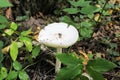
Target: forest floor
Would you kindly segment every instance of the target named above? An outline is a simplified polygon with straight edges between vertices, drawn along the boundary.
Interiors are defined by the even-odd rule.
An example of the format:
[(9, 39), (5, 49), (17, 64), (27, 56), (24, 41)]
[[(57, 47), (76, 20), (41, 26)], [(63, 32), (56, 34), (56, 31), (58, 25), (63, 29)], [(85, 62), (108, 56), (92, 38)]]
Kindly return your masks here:
[[(115, 10), (112, 16), (111, 14), (112, 21), (109, 22), (109, 21), (104, 25), (100, 25), (103, 23), (98, 24), (98, 26), (94, 32), (92, 33), (92, 37), (88, 39), (79, 41), (76, 44), (71, 47), (67, 49), (65, 49), (65, 51), (72, 50), (76, 52), (77, 52), (77, 50), (81, 51), (88, 54), (91, 53), (93, 53), (94, 56), (99, 56), (107, 59), (108, 60), (113, 62), (117, 64), (118, 66), (118, 67), (108, 72), (104, 73), (103, 74), (106, 79), (107, 80), (120, 80), (120, 15), (115, 12)], [(53, 55), (51, 54), (56, 50), (49, 48), (48, 50), (48, 48), (44, 50), (41, 50), (39, 56), (38, 54), (37, 58), (33, 59), (33, 63), (30, 65), (25, 69), (28, 74), (30, 78), (30, 80), (54, 80), (55, 76), (56, 76), (54, 66), (55, 68), (55, 59)], [(39, 13), (33, 16), (28, 16), (30, 17), (26, 20), (21, 21), (17, 20), (14, 21), (21, 24), (23, 24), (19, 27), (19, 31), (23, 31), (32, 28), (32, 30), (34, 33), (34, 38), (32, 42), (33, 42), (34, 45), (36, 42), (36, 38), (40, 30), (48, 24), (52, 22), (59, 22), (59, 17), (56, 16), (52, 14), (46, 15), (45, 15), (41, 12), (37, 12)], [(28, 65), (28, 61), (26, 60), (21, 60), (26, 57), (25, 56), (24, 49), (21, 53), (20, 51), (21, 54), (19, 54), (18, 59), (22, 64), (23, 66), (27, 66)], [(6, 61), (9, 59), (5, 59), (3, 63), (6, 67), (9, 67), (9, 61)], [(11, 13), (9, 9), (5, 11), (6, 12), (8, 16), (9, 20), (11, 18), (9, 17)], [(3, 41), (6, 39), (2, 39)]]

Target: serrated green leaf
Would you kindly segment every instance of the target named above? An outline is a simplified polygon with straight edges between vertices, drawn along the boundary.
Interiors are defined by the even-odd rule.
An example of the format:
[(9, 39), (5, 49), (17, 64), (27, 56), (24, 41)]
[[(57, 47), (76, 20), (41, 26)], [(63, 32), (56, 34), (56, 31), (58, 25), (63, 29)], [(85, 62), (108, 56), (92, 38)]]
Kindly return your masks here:
[(84, 38), (90, 38), (91, 36), (92, 31), (93, 32), (91, 29), (87, 28), (81, 28), (80, 31), (80, 35)]
[(7, 69), (5, 67), (1, 67), (3, 68), (0, 68), (0, 80), (4, 80), (7, 76), (8, 74), (7, 73)]
[(32, 51), (32, 57), (35, 58), (37, 57), (40, 51), (40, 46), (39, 45), (35, 47)]
[(73, 21), (69, 18), (71, 17), (66, 16), (62, 16), (61, 19), (62, 22), (71, 23)]
[(17, 61), (14, 61), (13, 64), (14, 69), (18, 71), (22, 69), (22, 65)]
[(76, 8), (67, 8), (63, 9), (63, 11), (68, 13), (69, 14), (76, 14), (80, 11)]
[(103, 76), (101, 76), (103, 75), (98, 72), (92, 69), (90, 68), (92, 67), (87, 67), (87, 71), (89, 75), (94, 79), (92, 80), (105, 80)]
[(29, 29), (26, 31), (21, 32), (21, 34), (22, 36), (26, 36), (31, 33), (31, 29)]
[(85, 6), (87, 7), (83, 7), (80, 11), (81, 13), (86, 15), (91, 14), (93, 14), (97, 9), (97, 7), (93, 6)]
[(28, 51), (31, 52), (32, 50), (32, 43), (31, 39), (27, 37), (21, 36), (20, 39), (20, 41), (24, 42), (25, 45)]
[(75, 80), (78, 76), (79, 75), (80, 75), (83, 70), (83, 65), (79, 64), (75, 65), (74, 66), (61, 69), (60, 71), (57, 75), (55, 79), (56, 80)]
[(8, 7), (13, 5), (9, 3), (8, 0), (0, 0), (0, 8), (4, 7)]
[[(7, 23), (8, 22), (6, 18), (4, 16), (0, 15), (0, 23)], [(0, 0), (1, 1), (3, 0)]]
[(18, 72), (14, 71), (10, 71), (8, 75), (6, 80), (16, 80), (17, 78)]
[(10, 45), (10, 55), (13, 61), (15, 61), (17, 59), (18, 53), (18, 47), (16, 42), (15, 41), (11, 43), (13, 44)]
[(68, 66), (73, 66), (78, 64), (82, 64), (82, 60), (78, 59), (74, 54), (71, 53), (67, 54), (62, 53), (64, 54), (57, 54), (56, 57), (64, 64)]
[(82, 22), (80, 23), (81, 27), (86, 28), (84, 27), (89, 28), (93, 25), (89, 22)]
[(87, 5), (89, 5), (90, 1), (80, 0), (76, 1), (69, 1), (72, 6), (77, 7), (83, 7)]
[(70, 17), (67, 16), (63, 16), (62, 18), (61, 16), (61, 21), (64, 22), (68, 23), (70, 25), (76, 26), (76, 22), (75, 24), (70, 18)]
[(117, 67), (116, 64), (113, 63), (107, 60), (100, 58), (98, 58), (94, 60), (90, 60), (88, 63), (88, 67), (89, 66), (94, 70), (100, 72), (105, 72), (110, 70), (116, 67)]
[(16, 23), (14, 22), (13, 21), (10, 25), (10, 28), (15, 31), (15, 29), (16, 31), (18, 27)]
[(20, 80), (28, 80), (29, 77), (28, 76), (26, 72), (25, 71), (21, 71), (20, 70), (19, 75)]
[(90, 80), (88, 78), (84, 76), (80, 76), (80, 80)]

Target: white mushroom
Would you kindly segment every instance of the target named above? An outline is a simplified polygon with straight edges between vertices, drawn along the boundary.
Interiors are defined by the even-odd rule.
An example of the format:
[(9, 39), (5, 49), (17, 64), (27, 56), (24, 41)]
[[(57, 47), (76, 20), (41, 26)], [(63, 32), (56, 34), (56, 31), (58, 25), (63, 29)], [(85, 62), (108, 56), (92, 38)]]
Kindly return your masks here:
[[(72, 45), (77, 41), (79, 36), (78, 33), (77, 29), (71, 25), (66, 24), (68, 23), (61, 22), (59, 23), (52, 23), (48, 25), (43, 29), (41, 30), (38, 37), (38, 41), (42, 44), (47, 45), (47, 46), (57, 48), (57, 53), (62, 53), (62, 48), (66, 48)], [(56, 58), (56, 63), (55, 70), (56, 74), (60, 69), (61, 65), (61, 62), (57, 59)]]

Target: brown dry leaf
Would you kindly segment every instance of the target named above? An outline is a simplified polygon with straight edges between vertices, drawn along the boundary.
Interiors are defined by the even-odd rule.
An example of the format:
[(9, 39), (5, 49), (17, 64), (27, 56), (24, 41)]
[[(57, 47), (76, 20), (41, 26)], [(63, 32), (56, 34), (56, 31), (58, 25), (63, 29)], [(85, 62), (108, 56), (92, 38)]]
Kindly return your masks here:
[(92, 51), (87, 51), (88, 54), (92, 54)]
[(115, 4), (117, 0), (110, 0), (109, 3)]
[(33, 39), (37, 41), (38, 39), (38, 34), (37, 34), (33, 36)]
[(7, 19), (12, 19), (12, 9), (9, 7), (6, 11), (5, 15)]
[(119, 3), (120, 3), (120, 0), (115, 0)]
[(7, 54), (9, 52), (10, 46), (11, 45), (7, 46), (6, 47), (2, 49), (2, 53)]
[(112, 14), (113, 12), (113, 10), (111, 9), (107, 11), (110, 13), (108, 14)]
[[(97, 21), (98, 21), (98, 20), (100, 16), (101, 15), (97, 13), (97, 14), (94, 15), (94, 20)], [(100, 19), (99, 22), (101, 21)]]
[(79, 50), (79, 53), (83, 55), (85, 59), (83, 62), (84, 66), (85, 64), (86, 66), (89, 59), (86, 53), (81, 50)]
[(116, 61), (120, 61), (120, 56), (118, 57), (116, 57)]
[(38, 12), (36, 15), (37, 18), (43, 18), (44, 19), (45, 18), (42, 12)]

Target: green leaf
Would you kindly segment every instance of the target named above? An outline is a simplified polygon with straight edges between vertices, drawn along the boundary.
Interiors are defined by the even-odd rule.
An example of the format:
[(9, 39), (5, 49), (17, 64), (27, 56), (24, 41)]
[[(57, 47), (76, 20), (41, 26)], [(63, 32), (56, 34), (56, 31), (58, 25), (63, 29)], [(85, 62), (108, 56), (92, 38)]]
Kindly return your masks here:
[(57, 54), (56, 57), (64, 64), (68, 66), (73, 66), (78, 64), (82, 64), (82, 60), (78, 59), (75, 55), (71, 53), (67, 54), (63, 53), (64, 54)]
[(92, 68), (94, 70), (99, 72), (103, 72), (108, 71), (116, 67), (117, 67), (116, 64), (113, 63), (107, 60), (100, 58), (98, 58), (94, 60), (90, 60), (88, 63), (88, 66)]
[(31, 29), (29, 29), (26, 31), (21, 32), (21, 34), (22, 36), (26, 36), (31, 33)]
[(0, 41), (0, 67), (1, 69), (3, 59), (3, 55), (2, 51), (3, 43), (4, 42)]
[(2, 63), (1, 63), (3, 60), (3, 56), (2, 49), (0, 49), (0, 68), (1, 66)]
[(16, 21), (23, 21), (28, 19), (30, 18), (26, 15), (24, 16), (18, 16), (16, 17)]
[(6, 29), (5, 32), (7, 34), (10, 36), (14, 33), (14, 30), (10, 29)]
[(80, 31), (80, 35), (84, 38), (90, 38), (93, 31), (89, 28), (81, 28)]
[(86, 77), (81, 75), (80, 78), (80, 80), (90, 80)]
[(22, 47), (24, 45), (23, 42), (17, 42), (18, 48)]
[(3, 41), (0, 40), (0, 49), (2, 49), (3, 45)]
[(74, 80), (80, 75), (83, 70), (83, 65), (79, 64), (75, 65), (74, 66), (61, 69), (59, 73), (57, 75), (55, 79), (56, 80)]
[(14, 22), (13, 21), (10, 25), (10, 28), (15, 31), (15, 29), (16, 31), (18, 27), (16, 23)]
[(17, 61), (14, 61), (13, 64), (14, 69), (18, 71), (22, 69), (22, 65)]
[(18, 47), (16, 42), (15, 41), (11, 43), (13, 44), (10, 45), (10, 55), (13, 61), (15, 61), (18, 55)]
[(90, 68), (92, 67), (87, 67), (87, 71), (89, 75), (94, 79), (92, 80), (105, 80), (103, 76), (99, 73), (96, 71), (92, 69)]
[(19, 75), (20, 80), (28, 80), (29, 77), (28, 76), (26, 72), (25, 71), (21, 71), (20, 70)]
[(75, 23), (70, 19), (71, 18), (67, 16), (63, 16), (62, 18), (61, 16), (61, 21), (64, 22), (68, 23), (70, 25), (74, 25), (75, 27)]
[(87, 5), (88, 6), (90, 2), (91, 1), (79, 0), (77, 1), (69, 1), (72, 6), (77, 7), (83, 7)]
[(13, 5), (9, 3), (8, 0), (0, 0), (0, 8), (4, 7), (8, 7)]
[(88, 14), (92, 14), (96, 11), (97, 7), (93, 6), (88, 6), (84, 7), (79, 11), (83, 14), (88, 15)]
[(83, 22), (80, 23), (81, 27), (85, 28), (89, 28), (93, 25), (89, 22), (85, 22), (87, 21)]
[(6, 80), (16, 80), (17, 78), (18, 72), (17, 72), (13, 70), (14, 71), (10, 71), (8, 75)]
[(0, 24), (0, 29), (4, 29), (6, 26), (5, 24)]
[(0, 80), (4, 80), (7, 76), (8, 74), (7, 73), (7, 69), (5, 67), (1, 67), (3, 68), (0, 68)]
[(40, 45), (36, 46), (32, 51), (32, 57), (35, 58), (39, 55), (40, 49)]
[(69, 14), (76, 14), (80, 11), (76, 8), (67, 8), (63, 9), (63, 11), (68, 13)]
[(21, 42), (25, 42), (24, 43), (28, 51), (31, 52), (32, 50), (32, 43), (31, 39), (27, 37), (21, 36), (20, 39)]
[(70, 17), (66, 16), (62, 16), (61, 19), (62, 22), (70, 23), (72, 20), (71, 21)]
[[(7, 23), (8, 22), (6, 18), (4, 16), (0, 15), (0, 23)], [(2, 0), (0, 0), (0, 1), (4, 1)]]

